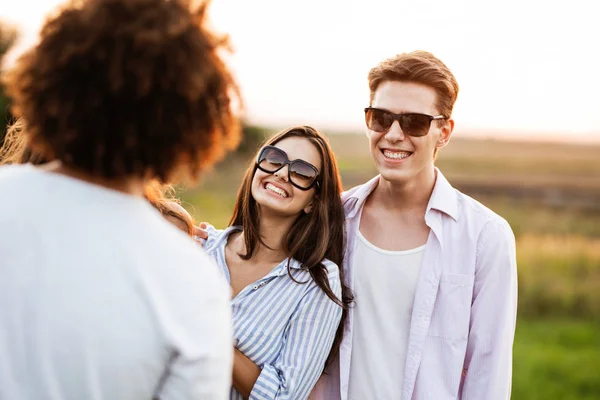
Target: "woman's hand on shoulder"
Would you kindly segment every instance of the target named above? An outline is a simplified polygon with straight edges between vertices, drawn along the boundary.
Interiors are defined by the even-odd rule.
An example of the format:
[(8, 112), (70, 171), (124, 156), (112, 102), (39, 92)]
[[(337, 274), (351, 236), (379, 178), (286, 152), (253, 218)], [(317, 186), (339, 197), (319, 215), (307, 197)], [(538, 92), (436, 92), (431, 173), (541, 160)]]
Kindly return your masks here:
[(193, 239), (198, 243), (203, 246), (205, 242), (208, 238), (208, 229), (207, 231), (208, 224), (205, 222), (201, 222), (198, 226), (194, 226), (193, 231)]

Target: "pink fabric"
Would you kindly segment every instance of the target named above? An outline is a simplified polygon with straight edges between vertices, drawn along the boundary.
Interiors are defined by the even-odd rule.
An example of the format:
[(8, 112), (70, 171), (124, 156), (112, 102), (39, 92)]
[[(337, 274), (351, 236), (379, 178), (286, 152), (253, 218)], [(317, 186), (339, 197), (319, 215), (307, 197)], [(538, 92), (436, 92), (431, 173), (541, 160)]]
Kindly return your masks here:
[[(512, 349), (516, 320), (517, 298), (517, 278), (515, 240), (511, 229), (506, 221), (478, 202), (454, 189), (436, 168), (437, 180), (425, 214), (425, 222), (431, 228), (418, 281), (411, 321), (405, 372), (402, 394), (400, 398), (404, 400), (416, 399), (476, 399), (497, 400), (510, 398), (512, 374)], [(350, 310), (338, 361), (327, 370), (315, 387), (310, 398), (314, 400), (347, 399), (349, 382), (352, 341), (353, 316)], [(353, 288), (353, 254), (360, 211), (366, 199), (379, 182), (379, 176), (366, 183), (342, 194), (346, 214), (348, 238), (344, 269), (348, 287)]]

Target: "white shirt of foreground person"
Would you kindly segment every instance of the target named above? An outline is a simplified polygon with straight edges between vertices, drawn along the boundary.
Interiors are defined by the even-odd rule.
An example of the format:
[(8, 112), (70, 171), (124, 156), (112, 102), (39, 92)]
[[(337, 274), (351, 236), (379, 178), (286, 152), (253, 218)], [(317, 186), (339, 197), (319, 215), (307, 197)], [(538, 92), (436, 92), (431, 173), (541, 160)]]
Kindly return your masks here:
[(227, 399), (231, 383), (232, 353), (232, 333), (229, 301), (230, 290), (217, 268), (193, 241), (171, 225), (143, 199), (26, 165), (0, 167), (0, 399), (53, 400)]
[[(436, 167), (436, 182), (426, 210), (425, 220), (430, 230), (417, 283), (410, 323), (404, 375), (398, 377), (402, 382), (402, 391), (395, 398), (405, 400), (436, 399), (469, 399), (502, 400), (510, 398), (512, 374), (512, 350), (516, 320), (517, 298), (517, 277), (515, 239), (508, 223), (498, 215), (471, 198), (454, 189)], [(321, 378), (311, 395), (311, 399), (348, 399), (351, 361), (354, 346), (358, 345), (352, 336), (355, 330), (353, 308), (350, 308), (338, 362), (334, 362)], [(379, 176), (366, 183), (342, 194), (346, 214), (348, 238), (344, 266), (347, 283), (352, 290), (356, 287), (354, 258), (361, 211), (366, 199), (378, 184)], [(382, 358), (380, 368), (385, 368), (386, 360)]]

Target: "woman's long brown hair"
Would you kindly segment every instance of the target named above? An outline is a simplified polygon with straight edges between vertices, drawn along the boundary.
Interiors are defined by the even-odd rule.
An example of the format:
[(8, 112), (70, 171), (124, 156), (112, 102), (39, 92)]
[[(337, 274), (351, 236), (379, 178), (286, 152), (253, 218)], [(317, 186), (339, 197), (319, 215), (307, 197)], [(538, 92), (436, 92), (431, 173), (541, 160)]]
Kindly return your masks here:
[[(275, 145), (282, 140), (291, 137), (307, 138), (319, 151), (322, 162), (322, 167), (318, 177), (320, 187), (316, 191), (311, 213), (301, 212), (284, 239), (283, 243), (288, 257), (302, 263), (302, 268), (308, 270), (312, 278), (331, 300), (343, 308), (342, 318), (335, 337), (333, 345), (327, 360), (327, 365), (337, 356), (343, 336), (343, 331), (348, 309), (353, 300), (351, 290), (344, 285), (343, 262), (345, 243), (345, 217), (340, 195), (343, 190), (337, 162), (326, 138), (315, 129), (309, 126), (298, 126), (281, 131), (265, 141), (264, 145)], [(232, 216), (229, 225), (242, 226), (247, 254), (239, 255), (244, 259), (250, 259), (259, 244), (264, 245), (259, 233), (260, 208), (251, 194), (252, 181), (257, 168), (255, 158), (247, 170), (237, 196)], [(342, 290), (342, 298), (338, 299), (330, 288), (326, 267), (321, 263), (325, 258), (333, 262), (339, 267)], [(288, 275), (294, 280), (288, 260)]]

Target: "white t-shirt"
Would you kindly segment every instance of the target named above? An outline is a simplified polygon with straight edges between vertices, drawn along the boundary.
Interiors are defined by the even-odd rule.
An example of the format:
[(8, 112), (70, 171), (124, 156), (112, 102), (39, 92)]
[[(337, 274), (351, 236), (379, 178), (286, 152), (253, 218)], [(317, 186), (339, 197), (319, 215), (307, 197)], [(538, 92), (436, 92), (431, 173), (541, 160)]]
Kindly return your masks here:
[(410, 324), (416, 286), (425, 246), (405, 251), (389, 251), (378, 248), (366, 240), (358, 230), (354, 264), (354, 292), (356, 304), (353, 316), (354, 320), (353, 345), (350, 369), (349, 390), (349, 400), (380, 400), (397, 399), (401, 397)]
[(96, 400), (185, 399), (226, 399), (229, 395), (232, 360), (232, 337), (229, 306), (230, 290), (217, 268), (196, 244), (168, 222), (143, 199), (28, 166), (0, 167), (0, 399)]

